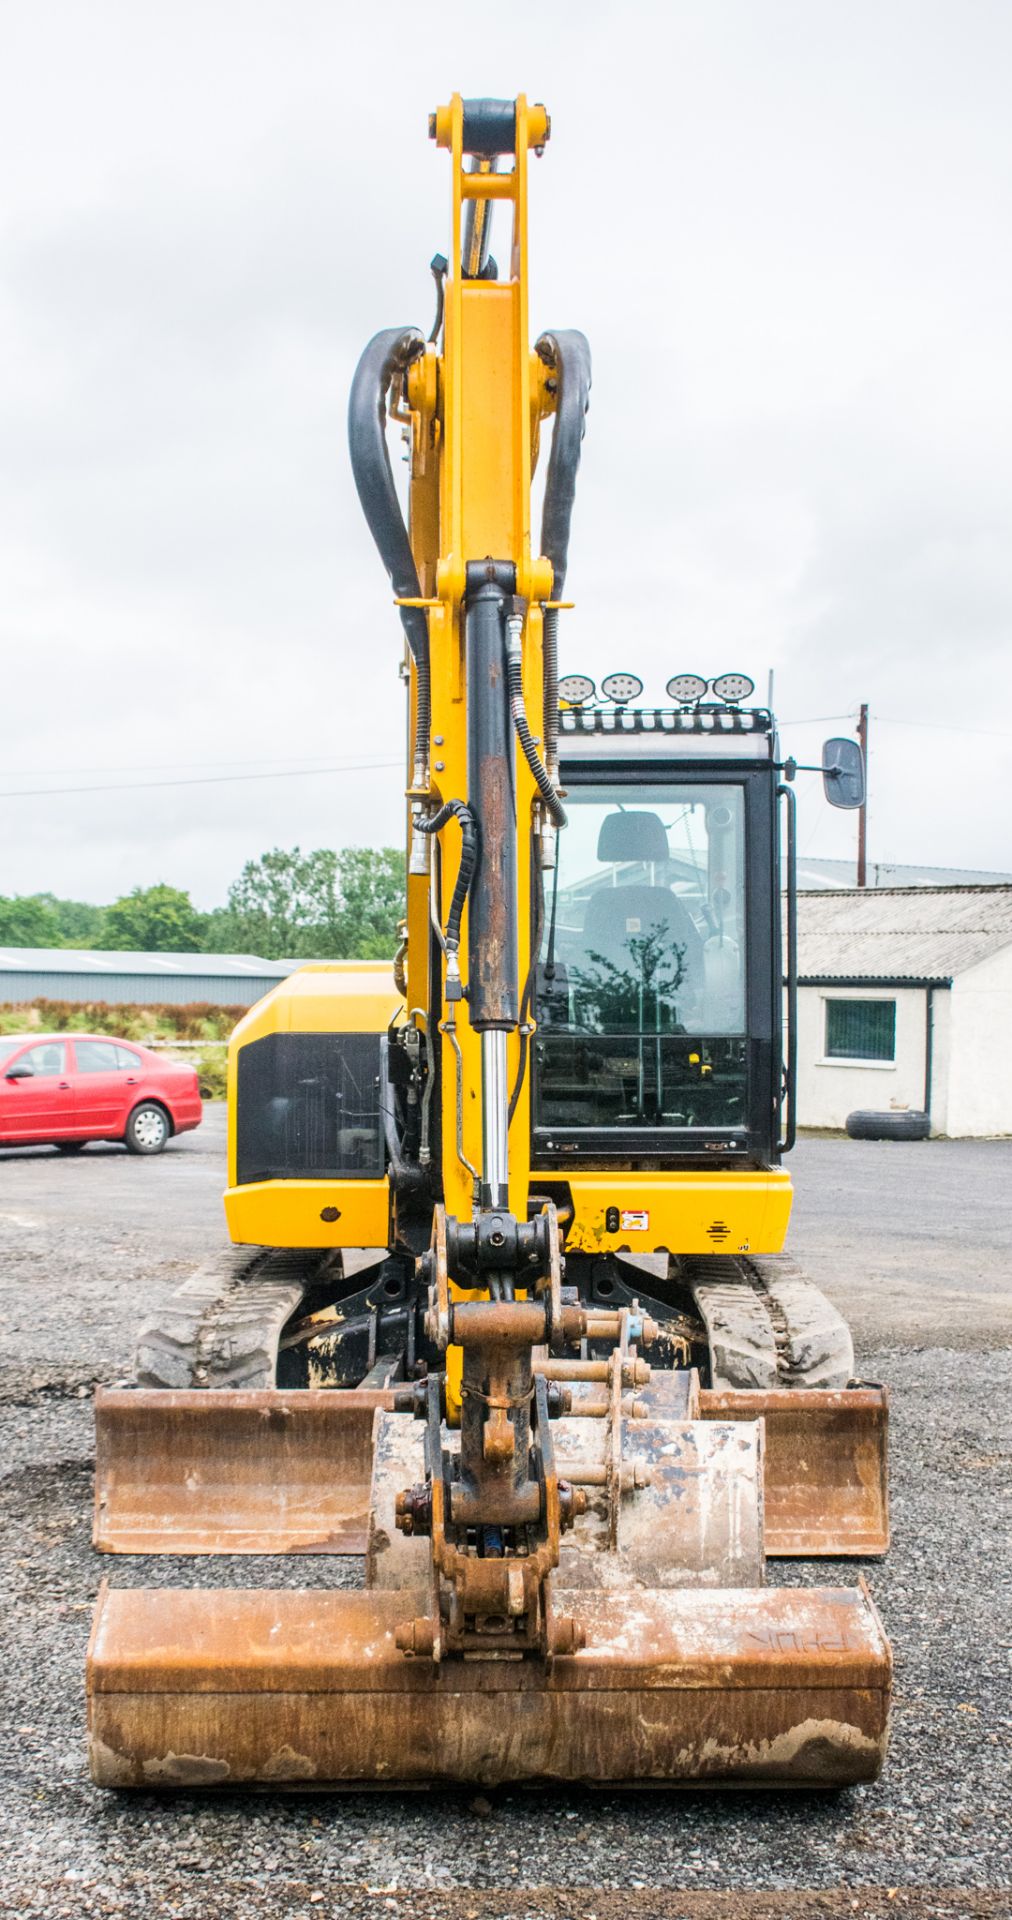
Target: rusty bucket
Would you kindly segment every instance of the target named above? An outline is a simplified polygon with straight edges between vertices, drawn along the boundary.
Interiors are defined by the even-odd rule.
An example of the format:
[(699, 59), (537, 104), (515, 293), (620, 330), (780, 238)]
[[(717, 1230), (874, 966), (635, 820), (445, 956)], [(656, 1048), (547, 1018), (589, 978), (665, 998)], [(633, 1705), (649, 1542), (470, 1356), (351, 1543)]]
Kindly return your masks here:
[(86, 1664), (92, 1778), (105, 1787), (182, 1787), (221, 1785), (418, 1787), (456, 1783), (579, 1782), (602, 1786), (700, 1784), (843, 1786), (876, 1778), (887, 1740), (891, 1656), (878, 1616), (864, 1589), (756, 1590), (556, 1593), (555, 1606), (578, 1610), (588, 1633), (585, 1649), (551, 1661), (432, 1660), (404, 1655), (394, 1644), (398, 1624), (427, 1605), (426, 1591), (121, 1590), (101, 1592)]

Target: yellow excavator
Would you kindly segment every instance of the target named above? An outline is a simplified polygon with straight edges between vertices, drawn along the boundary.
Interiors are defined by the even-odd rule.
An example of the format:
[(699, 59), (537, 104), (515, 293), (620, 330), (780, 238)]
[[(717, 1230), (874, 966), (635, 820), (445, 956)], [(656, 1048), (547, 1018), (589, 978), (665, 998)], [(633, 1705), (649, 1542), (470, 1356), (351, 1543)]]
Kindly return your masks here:
[[(399, 608), (408, 717), (406, 917), (393, 962), (306, 965), (281, 983), (238, 1024), (229, 1053), (229, 1252), (209, 1259), (139, 1332), (136, 1387), (98, 1393), (95, 1545), (105, 1553), (359, 1555), (360, 1577), (329, 1556), (303, 1586), (101, 1589), (87, 1659), (91, 1773), (103, 1787), (432, 1785), (453, 1782), (719, 1783), (834, 1786), (876, 1778), (886, 1749), (892, 1656), (866, 1585), (766, 1585), (767, 1557), (875, 1557), (887, 1549), (886, 1394), (855, 1381), (852, 1341), (842, 1317), (782, 1254), (792, 1197), (781, 1159), (794, 1138), (796, 945), (793, 769), (747, 675), (675, 673), (653, 707), (634, 673), (558, 674), (572, 510), (590, 389), (590, 350), (580, 332), (528, 333), (527, 204), (530, 156), (544, 153), (551, 125), (542, 105), (456, 96), (429, 121), (451, 168), (451, 246), (434, 260), (435, 326), (381, 331), (363, 352), (350, 394), (350, 450), (357, 490)], [(832, 741), (822, 760), (827, 798), (859, 804), (864, 772), (855, 742)], [(387, 441), (396, 421), (410, 462), (406, 516), (394, 482)], [(531, 480), (549, 431), (540, 544), (531, 544)], [(496, 214), (507, 227), (498, 265), (489, 247)]]

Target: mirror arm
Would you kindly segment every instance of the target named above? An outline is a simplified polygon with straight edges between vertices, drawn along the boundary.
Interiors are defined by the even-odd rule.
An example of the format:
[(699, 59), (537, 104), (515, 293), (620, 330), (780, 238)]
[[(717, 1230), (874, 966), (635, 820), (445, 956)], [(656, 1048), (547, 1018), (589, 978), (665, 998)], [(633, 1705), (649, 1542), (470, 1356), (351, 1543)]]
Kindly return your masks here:
[(818, 765), (799, 763), (792, 757), (781, 763), (773, 763), (774, 771), (783, 772), (787, 781), (793, 781), (798, 771), (811, 771), (821, 774), (825, 778), (837, 779), (841, 777), (841, 768), (834, 766), (828, 767), (823, 764)]

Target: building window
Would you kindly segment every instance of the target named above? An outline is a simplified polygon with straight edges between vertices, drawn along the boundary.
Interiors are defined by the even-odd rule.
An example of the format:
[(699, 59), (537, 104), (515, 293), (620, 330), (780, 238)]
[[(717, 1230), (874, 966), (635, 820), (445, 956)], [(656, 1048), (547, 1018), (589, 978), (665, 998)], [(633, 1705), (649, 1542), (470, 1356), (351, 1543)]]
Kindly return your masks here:
[(825, 1001), (826, 1016), (825, 1055), (831, 1059), (865, 1060), (891, 1062), (895, 1060), (896, 1001), (892, 1000), (834, 999)]

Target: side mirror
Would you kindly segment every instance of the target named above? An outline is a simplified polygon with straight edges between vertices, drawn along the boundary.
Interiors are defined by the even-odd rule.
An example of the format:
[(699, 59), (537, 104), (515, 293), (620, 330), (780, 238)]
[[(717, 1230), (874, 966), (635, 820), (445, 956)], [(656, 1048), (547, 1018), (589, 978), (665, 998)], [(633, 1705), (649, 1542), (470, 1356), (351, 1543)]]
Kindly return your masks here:
[(823, 744), (822, 768), (825, 798), (834, 807), (850, 810), (857, 809), (864, 804), (866, 791), (864, 757), (858, 741), (845, 737), (833, 737)]
[(33, 1069), (26, 1065), (13, 1067), (6, 1075), (6, 1079), (14, 1081), (34, 1077), (34, 1073)]

